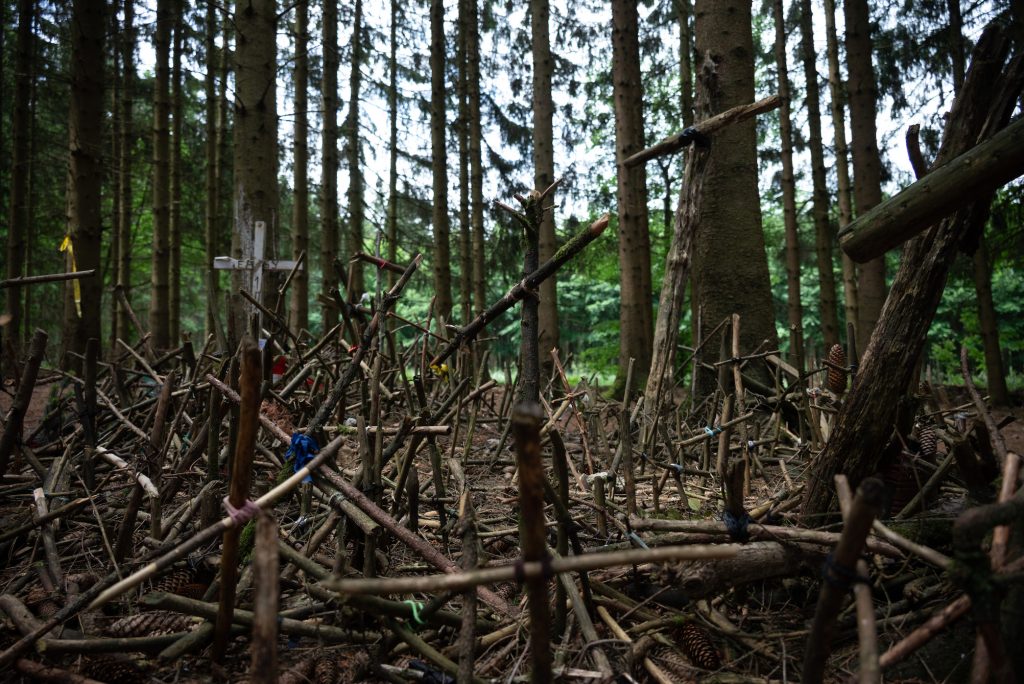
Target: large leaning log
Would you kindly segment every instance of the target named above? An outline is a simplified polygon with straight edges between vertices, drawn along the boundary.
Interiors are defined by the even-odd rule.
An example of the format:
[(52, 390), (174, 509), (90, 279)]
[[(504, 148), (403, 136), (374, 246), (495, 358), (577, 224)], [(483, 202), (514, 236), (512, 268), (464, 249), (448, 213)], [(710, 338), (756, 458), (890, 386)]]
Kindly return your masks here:
[[(853, 486), (876, 471), (882, 453), (891, 435), (897, 408), (911, 381), (916, 362), (924, 348), (927, 333), (942, 296), (946, 278), (963, 239), (977, 220), (969, 206), (907, 243), (897, 273), (858, 372), (856, 385), (841, 409), (828, 444), (809, 472), (802, 510), (804, 521), (818, 523), (818, 515), (830, 509), (833, 501), (833, 477), (844, 472)], [(950, 114), (935, 168), (963, 153), (1005, 125), (1024, 83), (1024, 60), (1016, 57), (1004, 71), (1009, 42), (1006, 28), (990, 24), (976, 46), (968, 75)]]
[(985, 141), (931, 172), (896, 195), (876, 206), (854, 221), (839, 233), (840, 244), (845, 253), (861, 264), (882, 255), (970, 202), (982, 198), (1008, 182), (1024, 174), (1024, 119), (1020, 119)]

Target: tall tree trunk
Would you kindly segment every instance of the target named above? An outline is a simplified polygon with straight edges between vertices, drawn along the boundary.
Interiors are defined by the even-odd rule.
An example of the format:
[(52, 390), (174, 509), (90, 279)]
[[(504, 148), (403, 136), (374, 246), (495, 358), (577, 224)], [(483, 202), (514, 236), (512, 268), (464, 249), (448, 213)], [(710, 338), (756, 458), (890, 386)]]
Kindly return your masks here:
[(170, 264), (169, 219), (170, 186), (169, 171), (169, 117), (170, 113), (169, 90), (169, 69), (170, 35), (173, 18), (172, 0), (158, 0), (154, 43), (156, 56), (154, 89), (153, 196), (153, 218), (151, 296), (149, 323), (154, 345), (158, 350), (170, 347), (169, 314), (169, 274)]
[(172, 129), (170, 170), (169, 253), (169, 274), (168, 329), (170, 345), (177, 344), (180, 340), (181, 298), (181, 262), (182, 240), (181, 212), (182, 192), (182, 142), (183, 126), (182, 57), (183, 42), (186, 25), (184, 18), (184, 6), (182, 0), (174, 0), (174, 20), (172, 74)]
[[(766, 340), (775, 345), (776, 335), (757, 183), (757, 157), (755, 122), (748, 119), (717, 134), (708, 159), (693, 257), (694, 311), (702, 311), (703, 330), (709, 330), (734, 312), (741, 316), (741, 352), (751, 351)], [(750, 0), (699, 0), (695, 5), (696, 51), (701, 72), (698, 82), (698, 100), (704, 79), (715, 78), (719, 89), (706, 94), (711, 115), (754, 100), (754, 59)], [(697, 392), (705, 395), (715, 387), (716, 378), (705, 373), (698, 376)]]
[(617, 388), (624, 388), (630, 359), (635, 359), (633, 375), (634, 386), (640, 386), (645, 382), (650, 368), (653, 328), (651, 304), (652, 294), (646, 182), (646, 172), (642, 164), (626, 170), (622, 161), (644, 147), (642, 91), (638, 34), (637, 0), (612, 0), (612, 37), (613, 55), (612, 72), (616, 127), (617, 186), (620, 276), (620, 346)]
[[(64, 349), (82, 354), (89, 338), (101, 339), (101, 307), (103, 290), (101, 270), (102, 216), (101, 193), (103, 177), (102, 156), (104, 108), (103, 93), (105, 19), (103, 3), (74, 0), (71, 25), (72, 41), (71, 87), (68, 201), (69, 234), (75, 266), (80, 270), (97, 269), (96, 277), (66, 283)], [(80, 310), (76, 298), (75, 292), (80, 292)], [(64, 355), (65, 366), (70, 362), (70, 357)]]
[[(847, 0), (844, 4), (846, 24), (846, 37), (850, 110), (854, 172), (854, 196), (857, 214), (862, 215), (881, 201), (881, 164), (876, 135), (876, 110), (877, 90), (872, 63), (869, 8), (867, 0)], [(883, 256), (861, 265), (858, 280), (858, 349), (865, 349), (879, 316), (887, 293), (885, 281), (885, 260)]]
[[(294, 87), (295, 95), (294, 148), (294, 200), (292, 230), (292, 253), (295, 260), (308, 249), (309, 239), (308, 225), (309, 213), (308, 168), (308, 53), (308, 4), (307, 0), (298, 0), (295, 9), (294, 29), (295, 41)], [(291, 328), (296, 333), (309, 327), (308, 312), (308, 258), (306, 265), (296, 273), (291, 286), (291, 304), (290, 308)]]
[(432, 223), (434, 238), (434, 258), (435, 312), (439, 319), (448, 322), (451, 318), (452, 306), (450, 260), (448, 199), (447, 189), (446, 120), (444, 7), (442, 0), (430, 0), (431, 130), (431, 149), (433, 188)]
[[(29, 183), (30, 167), (31, 89), (33, 77), (32, 42), (32, 26), (34, 18), (34, 3), (30, 0), (18, 0), (18, 26), (15, 47), (15, 66), (14, 103), (12, 114), (12, 152), (7, 249), (7, 278), (16, 278), (25, 274), (26, 250), (26, 240), (29, 230)], [(10, 345), (5, 352), (4, 375), (14, 370), (7, 365), (17, 363), (23, 322), (23, 288), (14, 287), (6, 290), (6, 309), (11, 318), (4, 335), (5, 344)]]
[[(265, 221), (267, 226), (266, 244), (268, 252), (275, 243), (278, 203), (277, 174), (276, 43), (276, 4), (274, 0), (237, 0), (234, 26), (237, 33), (235, 55), (235, 97), (234, 154), (235, 220), (234, 237), (251, 236), (257, 221)], [(248, 323), (241, 315), (248, 307), (233, 306), (234, 332), (241, 336)], [(233, 293), (237, 292), (242, 279), (241, 272), (232, 271)]]
[(205, 265), (207, 294), (205, 309), (205, 335), (216, 334), (217, 323), (214, 317), (218, 294), (218, 276), (213, 267), (214, 258), (218, 255), (218, 226), (220, 191), (218, 185), (218, 122), (216, 78), (219, 64), (216, 43), (218, 28), (216, 5), (208, 3), (206, 7), (204, 42), (206, 69), (204, 80), (205, 112), (205, 186), (204, 209)]
[(680, 62), (680, 100), (683, 124), (685, 128), (691, 126), (694, 122), (693, 64), (692, 60), (693, 48), (693, 40), (691, 24), (693, 13), (692, 0), (675, 0), (678, 21), (680, 32), (679, 56)]
[[(339, 249), (338, 195), (337, 174), (339, 162), (337, 145), (338, 135), (337, 119), (338, 101), (337, 71), (339, 66), (338, 51), (338, 30), (337, 0), (323, 0), (323, 71), (321, 79), (321, 94), (323, 113), (322, 130), (321, 235), (320, 261), (322, 276), (322, 294), (329, 299), (338, 286), (338, 276), (334, 264)], [(338, 323), (338, 312), (332, 305), (324, 304), (322, 315), (325, 332)]]
[(800, 283), (800, 246), (796, 211), (795, 184), (792, 145), (791, 102), (787, 62), (786, 31), (782, 0), (773, 0), (773, 11), (775, 26), (775, 40), (774, 49), (778, 75), (778, 93), (781, 99), (780, 116), (780, 129), (782, 172), (781, 181), (782, 186), (787, 278), (787, 315), (789, 326), (790, 360), (793, 365), (803, 372), (803, 328)]
[[(364, 214), (363, 199), (363, 178), (360, 164), (359, 103), (361, 83), (362, 49), (362, 0), (355, 0), (351, 52), (350, 95), (349, 113), (345, 124), (347, 140), (347, 157), (350, 182), (348, 193), (349, 219), (348, 252), (350, 256), (362, 251), (364, 238), (363, 233)], [(362, 262), (351, 262), (347, 265), (351, 272), (350, 282), (351, 288), (348, 295), (352, 301), (357, 301), (365, 289)]]
[(829, 200), (822, 137), (819, 81), (814, 43), (812, 6), (810, 0), (800, 0), (800, 19), (801, 51), (806, 87), (805, 100), (809, 123), (809, 144), (811, 160), (812, 186), (812, 213), (815, 231), (815, 240), (819, 286), (819, 304), (823, 343), (826, 350), (840, 341), (835, 278), (833, 267), (833, 240), (829, 217)]
[(472, 235), (472, 258), (474, 315), (480, 315), (487, 307), (485, 238), (482, 191), (483, 176), (481, 147), (482, 143), (480, 82), (480, 62), (478, 0), (465, 0), (467, 9), (466, 29), (467, 33), (467, 93), (469, 104), (470, 207)]
[[(397, 190), (398, 126), (398, 95), (397, 30), (399, 15), (398, 0), (390, 0), (390, 26), (388, 71), (389, 69), (389, 82), (387, 94), (389, 122), (389, 162), (388, 193), (386, 223), (386, 232), (388, 245), (387, 258), (392, 264), (397, 262), (398, 233), (397, 226), (398, 219), (397, 212), (398, 195)], [(398, 276), (389, 270), (388, 275), (388, 289), (394, 286)]]
[[(121, 215), (120, 208), (121, 197), (118, 190), (119, 172), (117, 167), (122, 157), (120, 150), (123, 139), (121, 132), (121, 102), (123, 82), (123, 75), (121, 65), (121, 53), (116, 39), (111, 40), (109, 59), (111, 63), (110, 96), (111, 109), (109, 138), (110, 146), (110, 184), (111, 206), (110, 221), (112, 227), (107, 259), (114, 284), (116, 284), (118, 256), (120, 251), (119, 240), (121, 233), (119, 224)], [(110, 297), (110, 338), (112, 343), (119, 337), (117, 313), (120, 306), (116, 297)], [(115, 5), (108, 16), (110, 36), (118, 36), (120, 32)], [(112, 344), (111, 351), (116, 346)]]
[(984, 349), (988, 393), (993, 404), (1001, 406), (1010, 406), (1010, 398), (1006, 382), (1005, 371), (1001, 353), (997, 316), (995, 310), (991, 284), (992, 274), (992, 265), (984, 238), (982, 238), (973, 256), (973, 277), (977, 294), (979, 323)]
[[(838, 42), (835, 23), (835, 0), (824, 0), (827, 53), (829, 68), (830, 108), (835, 140), (835, 163), (837, 179), (838, 226), (841, 231), (852, 221), (852, 203), (844, 104), (845, 98), (839, 57)], [(843, 278), (845, 320), (849, 323), (857, 324), (859, 316), (857, 270), (856, 264), (845, 252), (841, 252), (841, 258)]]
[[(530, 7), (531, 16), (533, 71), (533, 132), (534, 186), (541, 193), (554, 181), (552, 80), (553, 64), (550, 47), (549, 29), (550, 13), (548, 0), (531, 0)], [(559, 346), (559, 331), (556, 276), (551, 276), (540, 285), (540, 300), (538, 304), (539, 346), (542, 379), (551, 375), (552, 365), (550, 350)], [(550, 211), (543, 211), (539, 234), (539, 260), (542, 264), (553, 255), (557, 248), (553, 206)]]
[[(118, 164), (118, 188), (120, 215), (117, 222), (118, 244), (116, 280), (127, 301), (131, 301), (131, 273), (133, 202), (132, 185), (132, 153), (135, 141), (134, 107), (135, 101), (135, 0), (124, 0), (124, 27), (121, 33), (121, 158)], [(131, 340), (131, 321), (127, 308), (121, 302), (121, 298), (117, 296), (117, 334), (126, 342)]]
[(457, 56), (458, 90), (458, 127), (459, 189), (459, 283), (461, 320), (466, 323), (472, 319), (472, 274), (471, 247), (469, 169), (469, 118), (467, 45), (468, 36), (467, 17), (467, 4), (465, 0), (459, 0), (458, 49)]

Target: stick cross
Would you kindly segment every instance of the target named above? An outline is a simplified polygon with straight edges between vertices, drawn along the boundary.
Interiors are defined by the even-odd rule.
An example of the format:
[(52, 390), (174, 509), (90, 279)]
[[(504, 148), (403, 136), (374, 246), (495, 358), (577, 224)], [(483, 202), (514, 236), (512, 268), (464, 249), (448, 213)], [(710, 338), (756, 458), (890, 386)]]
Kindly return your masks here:
[[(247, 245), (248, 240), (242, 239), (242, 252), (243, 258), (239, 259), (225, 256), (214, 257), (214, 269), (223, 270), (242, 271), (248, 274), (249, 282), (248, 290), (256, 301), (262, 302), (262, 290), (264, 275), (264, 271), (289, 271), (295, 268), (297, 262), (292, 260), (265, 260), (264, 255), (266, 239), (266, 222), (256, 220), (253, 239), (251, 243)], [(249, 313), (253, 312), (254, 307), (246, 303)]]

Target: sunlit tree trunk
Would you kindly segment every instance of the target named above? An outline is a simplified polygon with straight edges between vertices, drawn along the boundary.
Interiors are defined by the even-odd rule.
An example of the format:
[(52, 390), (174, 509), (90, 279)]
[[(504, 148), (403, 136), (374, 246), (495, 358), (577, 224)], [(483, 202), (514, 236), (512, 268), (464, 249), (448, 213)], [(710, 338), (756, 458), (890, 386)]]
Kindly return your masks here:
[[(103, 93), (105, 19), (103, 3), (75, 0), (72, 11), (71, 32), (71, 97), (69, 123), (69, 151), (68, 206), (69, 234), (75, 265), (79, 270), (97, 269), (96, 277), (79, 280), (80, 308), (76, 302), (74, 281), (68, 281), (65, 291), (64, 351), (83, 354), (88, 338), (101, 339), (101, 322), (103, 279), (101, 270), (102, 216), (101, 192), (103, 179), (102, 155), (104, 110)], [(65, 354), (62, 362), (66, 366), (79, 364)]]
[(621, 163), (644, 146), (642, 90), (638, 34), (637, 0), (612, 0), (612, 40), (613, 52), (612, 73), (616, 128), (617, 183), (620, 278), (620, 338), (619, 365), (616, 386), (624, 389), (630, 358), (635, 359), (633, 378), (634, 387), (643, 386), (650, 368), (653, 330), (651, 303), (652, 292), (646, 182), (646, 174), (643, 164), (627, 169)]
[(175, 346), (180, 340), (181, 304), (181, 263), (182, 241), (181, 209), (182, 195), (182, 141), (184, 108), (182, 86), (182, 54), (185, 28), (183, 0), (174, 0), (174, 24), (172, 62), (172, 120), (170, 168), (169, 253), (169, 280), (168, 331), (170, 344)]
[(773, 0), (773, 12), (775, 27), (775, 41), (774, 48), (777, 71), (778, 93), (781, 99), (780, 114), (780, 128), (782, 172), (781, 181), (786, 252), (787, 286), (787, 317), (789, 325), (790, 350), (790, 362), (799, 369), (803, 371), (803, 328), (800, 283), (800, 247), (796, 212), (795, 183), (793, 162), (790, 88), (787, 63), (786, 32), (782, 0)]
[[(846, 37), (853, 165), (855, 182), (853, 188), (857, 214), (862, 215), (881, 201), (881, 164), (876, 135), (876, 112), (877, 90), (872, 63), (869, 8), (867, 0), (847, 0), (844, 4), (846, 24)], [(884, 256), (860, 265), (858, 281), (858, 348), (864, 350), (878, 319), (886, 296)]]
[[(541, 192), (554, 181), (552, 77), (553, 67), (549, 34), (549, 0), (531, 0), (531, 15), (533, 70), (533, 129), (534, 187)], [(550, 350), (559, 346), (559, 331), (556, 278), (552, 276), (540, 284), (539, 319), (539, 347), (542, 381), (551, 374), (552, 364)], [(544, 212), (539, 233), (539, 261), (544, 264), (557, 250), (553, 201), (549, 199), (552, 209)]]
[[(307, 0), (299, 0), (295, 6), (294, 31), (295, 43), (294, 86), (295, 108), (294, 131), (294, 174), (293, 178), (294, 198), (292, 229), (292, 254), (294, 259), (298, 259), (300, 254), (308, 250), (309, 239), (308, 226), (309, 213), (308, 166), (308, 53), (308, 4)], [(308, 275), (309, 267), (308, 262), (295, 274), (291, 287), (290, 325), (294, 333), (308, 328)]]
[(819, 284), (819, 307), (824, 349), (828, 349), (840, 341), (835, 278), (833, 267), (833, 254), (834, 244), (829, 217), (829, 198), (822, 138), (819, 79), (817, 70), (814, 43), (812, 6), (810, 0), (800, 0), (800, 19), (801, 51), (806, 87), (805, 103), (807, 108), (812, 181), (812, 213), (815, 231), (816, 256)]
[[(759, 199), (755, 121), (749, 120), (731, 126), (716, 135), (710, 152), (704, 177), (703, 196), (693, 254), (694, 309), (702, 312), (703, 331), (709, 331), (733, 313), (741, 315), (741, 352), (751, 352), (766, 340), (775, 345), (776, 334)], [(754, 101), (754, 55), (750, 0), (699, 0), (695, 4), (695, 39), (697, 59), (702, 74), (697, 80), (699, 101), (706, 98), (713, 114)], [(702, 373), (696, 386), (699, 394), (706, 394), (714, 388), (715, 378)], [(717, 90), (702, 92), (709, 85), (717, 82)], [(706, 71), (712, 71), (716, 78), (708, 79)]]
[[(829, 68), (830, 107), (835, 143), (835, 164), (837, 179), (838, 225), (840, 231), (852, 221), (852, 203), (844, 104), (845, 100), (843, 81), (840, 65), (835, 19), (835, 0), (824, 0), (826, 32), (827, 56)], [(857, 278), (857, 268), (851, 258), (842, 251), (841, 256), (843, 279), (845, 321), (856, 325), (859, 317)]]
[(482, 313), (488, 305), (486, 293), (486, 257), (484, 247), (485, 239), (482, 191), (483, 174), (481, 149), (482, 141), (480, 83), (480, 65), (478, 0), (465, 0), (467, 11), (466, 29), (467, 33), (467, 93), (469, 104), (470, 207), (472, 238), (473, 302), (475, 315)]
[[(29, 183), (30, 169), (31, 87), (33, 76), (32, 43), (32, 27), (34, 16), (34, 4), (29, 0), (18, 0), (18, 25), (15, 46), (15, 76), (12, 118), (12, 150), (7, 249), (7, 278), (16, 278), (25, 274), (26, 250), (26, 239), (29, 228)], [(4, 354), (5, 361), (3, 370), (5, 375), (13, 369), (8, 366), (18, 360), (23, 320), (23, 288), (14, 287), (6, 290), (6, 312), (11, 318), (4, 332), (5, 345), (9, 345)]]
[[(338, 68), (337, 0), (324, 0), (322, 12), (323, 50), (323, 70), (321, 79), (322, 125), (321, 239), (320, 262), (322, 277), (322, 294), (329, 299), (338, 286), (338, 276), (333, 262), (338, 255), (339, 239), (337, 174), (339, 162), (337, 146), (338, 134), (337, 120), (338, 98), (337, 72)], [(333, 306), (325, 304), (322, 313), (324, 332), (338, 323), (338, 312)]]
[(445, 62), (444, 8), (442, 0), (431, 0), (430, 7), (431, 139), (433, 190), (432, 222), (434, 237), (434, 256), (435, 312), (439, 320), (450, 321), (452, 308), (449, 232), (448, 181), (447, 176)]
[(470, 321), (472, 309), (472, 272), (471, 249), (469, 169), (469, 117), (467, 47), (468, 34), (466, 1), (459, 0), (459, 11), (457, 65), (458, 81), (458, 116), (459, 204), (458, 214), (459, 226), (459, 285), (460, 315), (463, 322)]
[[(267, 250), (273, 249), (278, 210), (277, 163), (276, 58), (276, 3), (272, 0), (238, 0), (234, 20), (237, 39), (235, 53), (235, 106), (234, 137), (235, 237), (252, 231), (256, 221), (265, 221), (267, 225)], [(236, 305), (230, 314), (234, 322), (231, 338), (234, 342), (247, 328), (248, 323), (239, 314), (246, 308)], [(241, 280), (239, 272), (233, 271), (233, 293), (238, 291)]]
[[(361, 33), (362, 29), (362, 0), (355, 0), (354, 5), (353, 31), (351, 45), (350, 98), (349, 112), (345, 124), (345, 132), (347, 139), (347, 158), (350, 183), (348, 193), (349, 216), (347, 249), (350, 256), (362, 251), (364, 247), (363, 225), (364, 221), (363, 190), (363, 179), (360, 161), (360, 137), (359, 132), (361, 73), (363, 54)], [(362, 262), (350, 262), (347, 266), (351, 273), (350, 278), (351, 291), (347, 293), (351, 300), (357, 301), (365, 289)]]

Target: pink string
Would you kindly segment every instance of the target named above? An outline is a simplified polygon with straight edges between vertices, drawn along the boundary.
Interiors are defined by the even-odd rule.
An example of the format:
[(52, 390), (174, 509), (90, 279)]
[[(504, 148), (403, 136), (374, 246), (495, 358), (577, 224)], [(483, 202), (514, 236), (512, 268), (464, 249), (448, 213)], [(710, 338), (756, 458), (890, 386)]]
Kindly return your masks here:
[(236, 508), (230, 503), (229, 499), (226, 495), (223, 500), (224, 507), (228, 515), (237, 526), (246, 523), (258, 514), (261, 509), (252, 501), (247, 498), (240, 508)]

